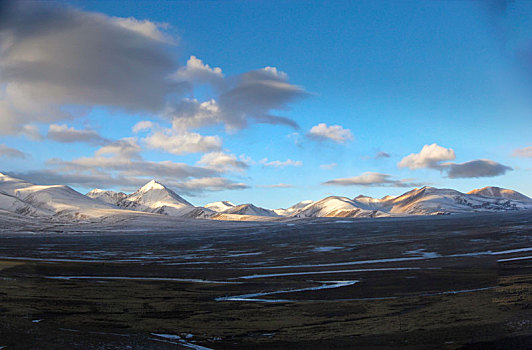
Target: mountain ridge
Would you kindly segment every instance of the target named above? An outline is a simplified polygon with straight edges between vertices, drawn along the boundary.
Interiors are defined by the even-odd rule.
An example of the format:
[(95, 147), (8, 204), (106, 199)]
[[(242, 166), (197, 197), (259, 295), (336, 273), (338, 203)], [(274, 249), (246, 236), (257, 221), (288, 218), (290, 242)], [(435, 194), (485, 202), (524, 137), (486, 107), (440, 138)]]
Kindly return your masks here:
[(426, 186), (410, 190), (396, 197), (386, 196), (379, 199), (361, 195), (352, 199), (341, 196), (329, 196), (317, 201), (308, 200), (300, 202), (286, 209), (266, 209), (250, 203), (237, 205), (228, 201), (209, 203), (203, 207), (195, 206), (163, 184), (153, 179), (129, 195), (122, 192), (95, 189), (84, 195), (65, 185), (37, 185), (0, 173), (0, 209), (27, 216), (73, 217), (77, 218), (92, 217), (103, 217), (120, 213), (129, 213), (140, 212), (186, 218), (199, 218), (220, 220), (255, 221), (260, 217), (260, 221), (288, 218), (340, 217), (355, 218), (395, 216), (452, 214), (474, 212), (493, 212), (523, 210), (532, 210), (532, 199), (516, 191), (497, 187), (485, 187), (464, 193), (451, 189)]

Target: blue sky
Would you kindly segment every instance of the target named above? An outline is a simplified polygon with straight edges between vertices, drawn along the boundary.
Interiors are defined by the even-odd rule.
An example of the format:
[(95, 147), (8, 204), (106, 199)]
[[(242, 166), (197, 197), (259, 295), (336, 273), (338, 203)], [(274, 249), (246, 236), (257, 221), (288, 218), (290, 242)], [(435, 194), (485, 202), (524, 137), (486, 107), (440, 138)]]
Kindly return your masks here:
[[(330, 194), (352, 197), (362, 193), (370, 196), (397, 195), (422, 184), (466, 190), (490, 185), (511, 188), (532, 196), (531, 171), (532, 139), (532, 4), (528, 2), (404, 1), (317, 2), (301, 1), (182, 1), (176, 2), (75, 1), (35, 6), (24, 2), (7, 12), (10, 18), (23, 18), (0, 28), (15, 44), (0, 52), (0, 118), (1, 170), (41, 184), (60, 180), (83, 192), (95, 187), (129, 191), (153, 176), (199, 205), (219, 200), (253, 203), (270, 208), (285, 207), (306, 199), (316, 200)], [(178, 104), (184, 99), (199, 103), (211, 101), (220, 110), (201, 120)], [(29, 35), (18, 35), (16, 26), (30, 19), (29, 11), (42, 20)], [(126, 62), (132, 51), (124, 42), (144, 51), (130, 67), (122, 63), (116, 80), (112, 80), (118, 62)], [(58, 71), (60, 78), (37, 71), (50, 72), (38, 59), (60, 62), (68, 74)], [(92, 38), (92, 27), (77, 31), (82, 20), (99, 26)], [(193, 167), (174, 174), (170, 162)], [(35, 68), (32, 75), (18, 67), (29, 61)], [(152, 125), (134, 133), (133, 127), (142, 120)], [(123, 151), (126, 138), (134, 151)], [(196, 71), (187, 61), (196, 56)], [(119, 168), (111, 164), (114, 160), (125, 163)], [(181, 148), (167, 146), (171, 141), (179, 144)], [(55, 32), (59, 22), (66, 30)], [(56, 41), (66, 31), (68, 39)], [(252, 90), (241, 81), (252, 81)], [(86, 80), (92, 89), (85, 93)], [(157, 170), (147, 169), (156, 162)], [(151, 55), (162, 63), (156, 65)]]

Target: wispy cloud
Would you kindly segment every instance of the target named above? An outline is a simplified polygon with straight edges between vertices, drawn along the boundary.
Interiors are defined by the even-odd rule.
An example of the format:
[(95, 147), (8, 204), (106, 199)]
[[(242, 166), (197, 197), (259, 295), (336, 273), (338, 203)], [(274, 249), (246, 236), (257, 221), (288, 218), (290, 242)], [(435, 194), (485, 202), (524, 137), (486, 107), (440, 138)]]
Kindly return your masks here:
[(392, 157), (391, 156), (389, 153), (385, 152), (381, 152), (383, 151), (379, 152), (375, 155), (375, 159), (388, 158)]
[(338, 164), (336, 163), (331, 163), (329, 164), (321, 164), (320, 167), (321, 169), (326, 170), (331, 170), (335, 168)]
[(269, 161), (266, 157), (259, 162), (264, 166), (269, 167), (283, 167), (290, 166), (299, 167), (303, 165), (303, 161), (295, 161), (291, 159), (288, 159), (284, 161), (275, 160), (273, 161)]
[(279, 184), (261, 185), (260, 185), (256, 187), (263, 188), (291, 188), (295, 187), (291, 184), (283, 183), (277, 183)]
[(410, 182), (413, 180), (411, 179), (403, 179), (401, 180), (395, 179), (390, 175), (381, 173), (373, 172), (366, 172), (360, 175), (348, 178), (340, 178), (327, 181), (327, 182), (322, 183), (326, 185), (347, 186), (381, 187), (416, 187), (421, 186), (424, 184)]
[(523, 148), (514, 150), (513, 154), (511, 154), (515, 157), (528, 158), (532, 158), (532, 146), (528, 146)]
[(26, 159), (30, 157), (30, 155), (17, 149), (10, 147), (7, 146), (3, 144), (0, 144), (0, 158), (5, 158), (14, 159), (18, 158), (19, 159)]
[(69, 127), (64, 124), (60, 125), (56, 124), (50, 124), (47, 135), (48, 138), (57, 142), (68, 143), (74, 143), (81, 142), (98, 145), (108, 143), (109, 141), (101, 136), (97, 131), (89, 129), (79, 130), (73, 127)]
[(226, 178), (218, 177), (208, 177), (206, 178), (201, 178), (193, 179), (180, 183), (175, 183), (174, 186), (178, 188), (183, 192), (192, 194), (205, 192), (206, 191), (237, 190), (246, 189), (250, 187), (244, 183), (236, 182), (232, 181)]

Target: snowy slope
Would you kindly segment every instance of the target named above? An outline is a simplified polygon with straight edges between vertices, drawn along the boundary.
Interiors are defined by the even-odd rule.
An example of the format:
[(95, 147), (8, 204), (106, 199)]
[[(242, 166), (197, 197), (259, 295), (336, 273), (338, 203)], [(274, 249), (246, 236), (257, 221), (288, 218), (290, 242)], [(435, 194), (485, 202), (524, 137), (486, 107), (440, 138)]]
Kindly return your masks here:
[(36, 207), (58, 213), (65, 211), (72, 211), (79, 212), (86, 211), (90, 209), (108, 209), (112, 207), (110, 205), (87, 197), (67, 186), (61, 185), (42, 186), (36, 185), (26, 187), (15, 190), (15, 195), (26, 203), (30, 204)]
[(274, 210), (275, 213), (280, 216), (291, 216), (293, 215), (307, 206), (315, 202), (311, 200), (304, 200), (288, 208), (284, 209), (283, 208), (277, 209)]
[(4, 210), (22, 215), (31, 216), (47, 216), (55, 214), (50, 211), (43, 209), (37, 208), (32, 205), (25, 202), (15, 196), (0, 192), (0, 210)]
[(502, 198), (520, 201), (528, 202), (532, 202), (532, 198), (530, 198), (516, 191), (511, 190), (498, 187), (487, 186), (481, 189), (475, 189), (467, 193), (473, 195), (478, 195), (487, 197), (491, 197)]
[(204, 208), (206, 208), (216, 212), (223, 212), (227, 210), (236, 206), (236, 205), (231, 202), (227, 201), (220, 201), (216, 202), (210, 203), (204, 206)]
[(15, 191), (18, 189), (24, 188), (26, 187), (33, 186), (33, 184), (27, 182), (20, 179), (14, 178), (4, 174), (0, 173), (0, 191), (7, 194), (11, 195), (15, 195)]
[(245, 215), (258, 216), (277, 217), (278, 215), (272, 210), (267, 209), (256, 206), (252, 204), (243, 204), (227, 209), (222, 213), (229, 214), (234, 214)]
[(369, 210), (378, 209), (378, 210), (382, 209), (383, 206), (383, 202), (392, 198), (394, 197), (388, 196), (387, 196), (382, 199), (373, 198), (368, 196), (360, 195), (353, 199), (354, 203), (355, 202), (358, 207)]
[(503, 198), (487, 197), (462, 193), (458, 191), (450, 189), (440, 189), (426, 186), (422, 188), (412, 190), (398, 197), (388, 200), (382, 201), (382, 208), (392, 213), (408, 214), (415, 215), (429, 215), (438, 214), (459, 213), (481, 211), (498, 211), (513, 210), (532, 209), (532, 204)]
[(79, 217), (82, 212), (84, 216), (91, 216), (90, 211), (94, 209), (99, 210), (109, 209), (110, 205), (89, 198), (67, 186), (61, 185), (43, 186), (35, 185), (25, 181), (8, 176), (4, 174), (0, 174), (0, 191), (3, 195), (1, 200), (3, 209), (22, 214), (27, 215), (49, 216), (54, 215)]
[(129, 195), (120, 202), (118, 206), (132, 210), (175, 216), (188, 217), (208, 217), (214, 214), (213, 210), (195, 207), (170, 189), (154, 180), (152, 180), (132, 194)]
[(107, 190), (95, 189), (86, 194), (86, 196), (103, 202), (117, 206), (118, 206), (121, 201), (127, 197), (126, 193), (120, 192), (111, 191)]
[(388, 214), (378, 210), (361, 208), (359, 204), (352, 200), (346, 197), (330, 196), (306, 206), (303, 208), (295, 212), (292, 216), (297, 217), (373, 217), (388, 216)]

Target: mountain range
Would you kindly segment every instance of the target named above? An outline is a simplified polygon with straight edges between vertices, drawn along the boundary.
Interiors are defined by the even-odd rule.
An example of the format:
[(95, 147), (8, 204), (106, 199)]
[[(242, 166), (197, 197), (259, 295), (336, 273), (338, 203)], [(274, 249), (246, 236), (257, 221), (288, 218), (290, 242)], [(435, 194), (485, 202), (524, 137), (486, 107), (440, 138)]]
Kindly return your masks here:
[(164, 215), (172, 217), (224, 220), (257, 221), (280, 220), (287, 218), (337, 217), (356, 218), (419, 215), (434, 215), (477, 212), (500, 212), (518, 210), (532, 210), (532, 199), (516, 191), (495, 187), (487, 187), (464, 193), (454, 190), (429, 187), (416, 188), (397, 197), (387, 196), (379, 199), (361, 195), (353, 199), (339, 196), (330, 196), (317, 201), (302, 201), (288, 208), (272, 210), (256, 206), (250, 203), (237, 205), (227, 201), (214, 202), (201, 207), (194, 206), (175, 192), (159, 182), (152, 180), (131, 194), (95, 189), (84, 195), (65, 185), (53, 185), (47, 186), (37, 185), (0, 173), (0, 212), (39, 217), (50, 217), (58, 219), (84, 219), (98, 217), (107, 217), (119, 214), (141, 214)]

